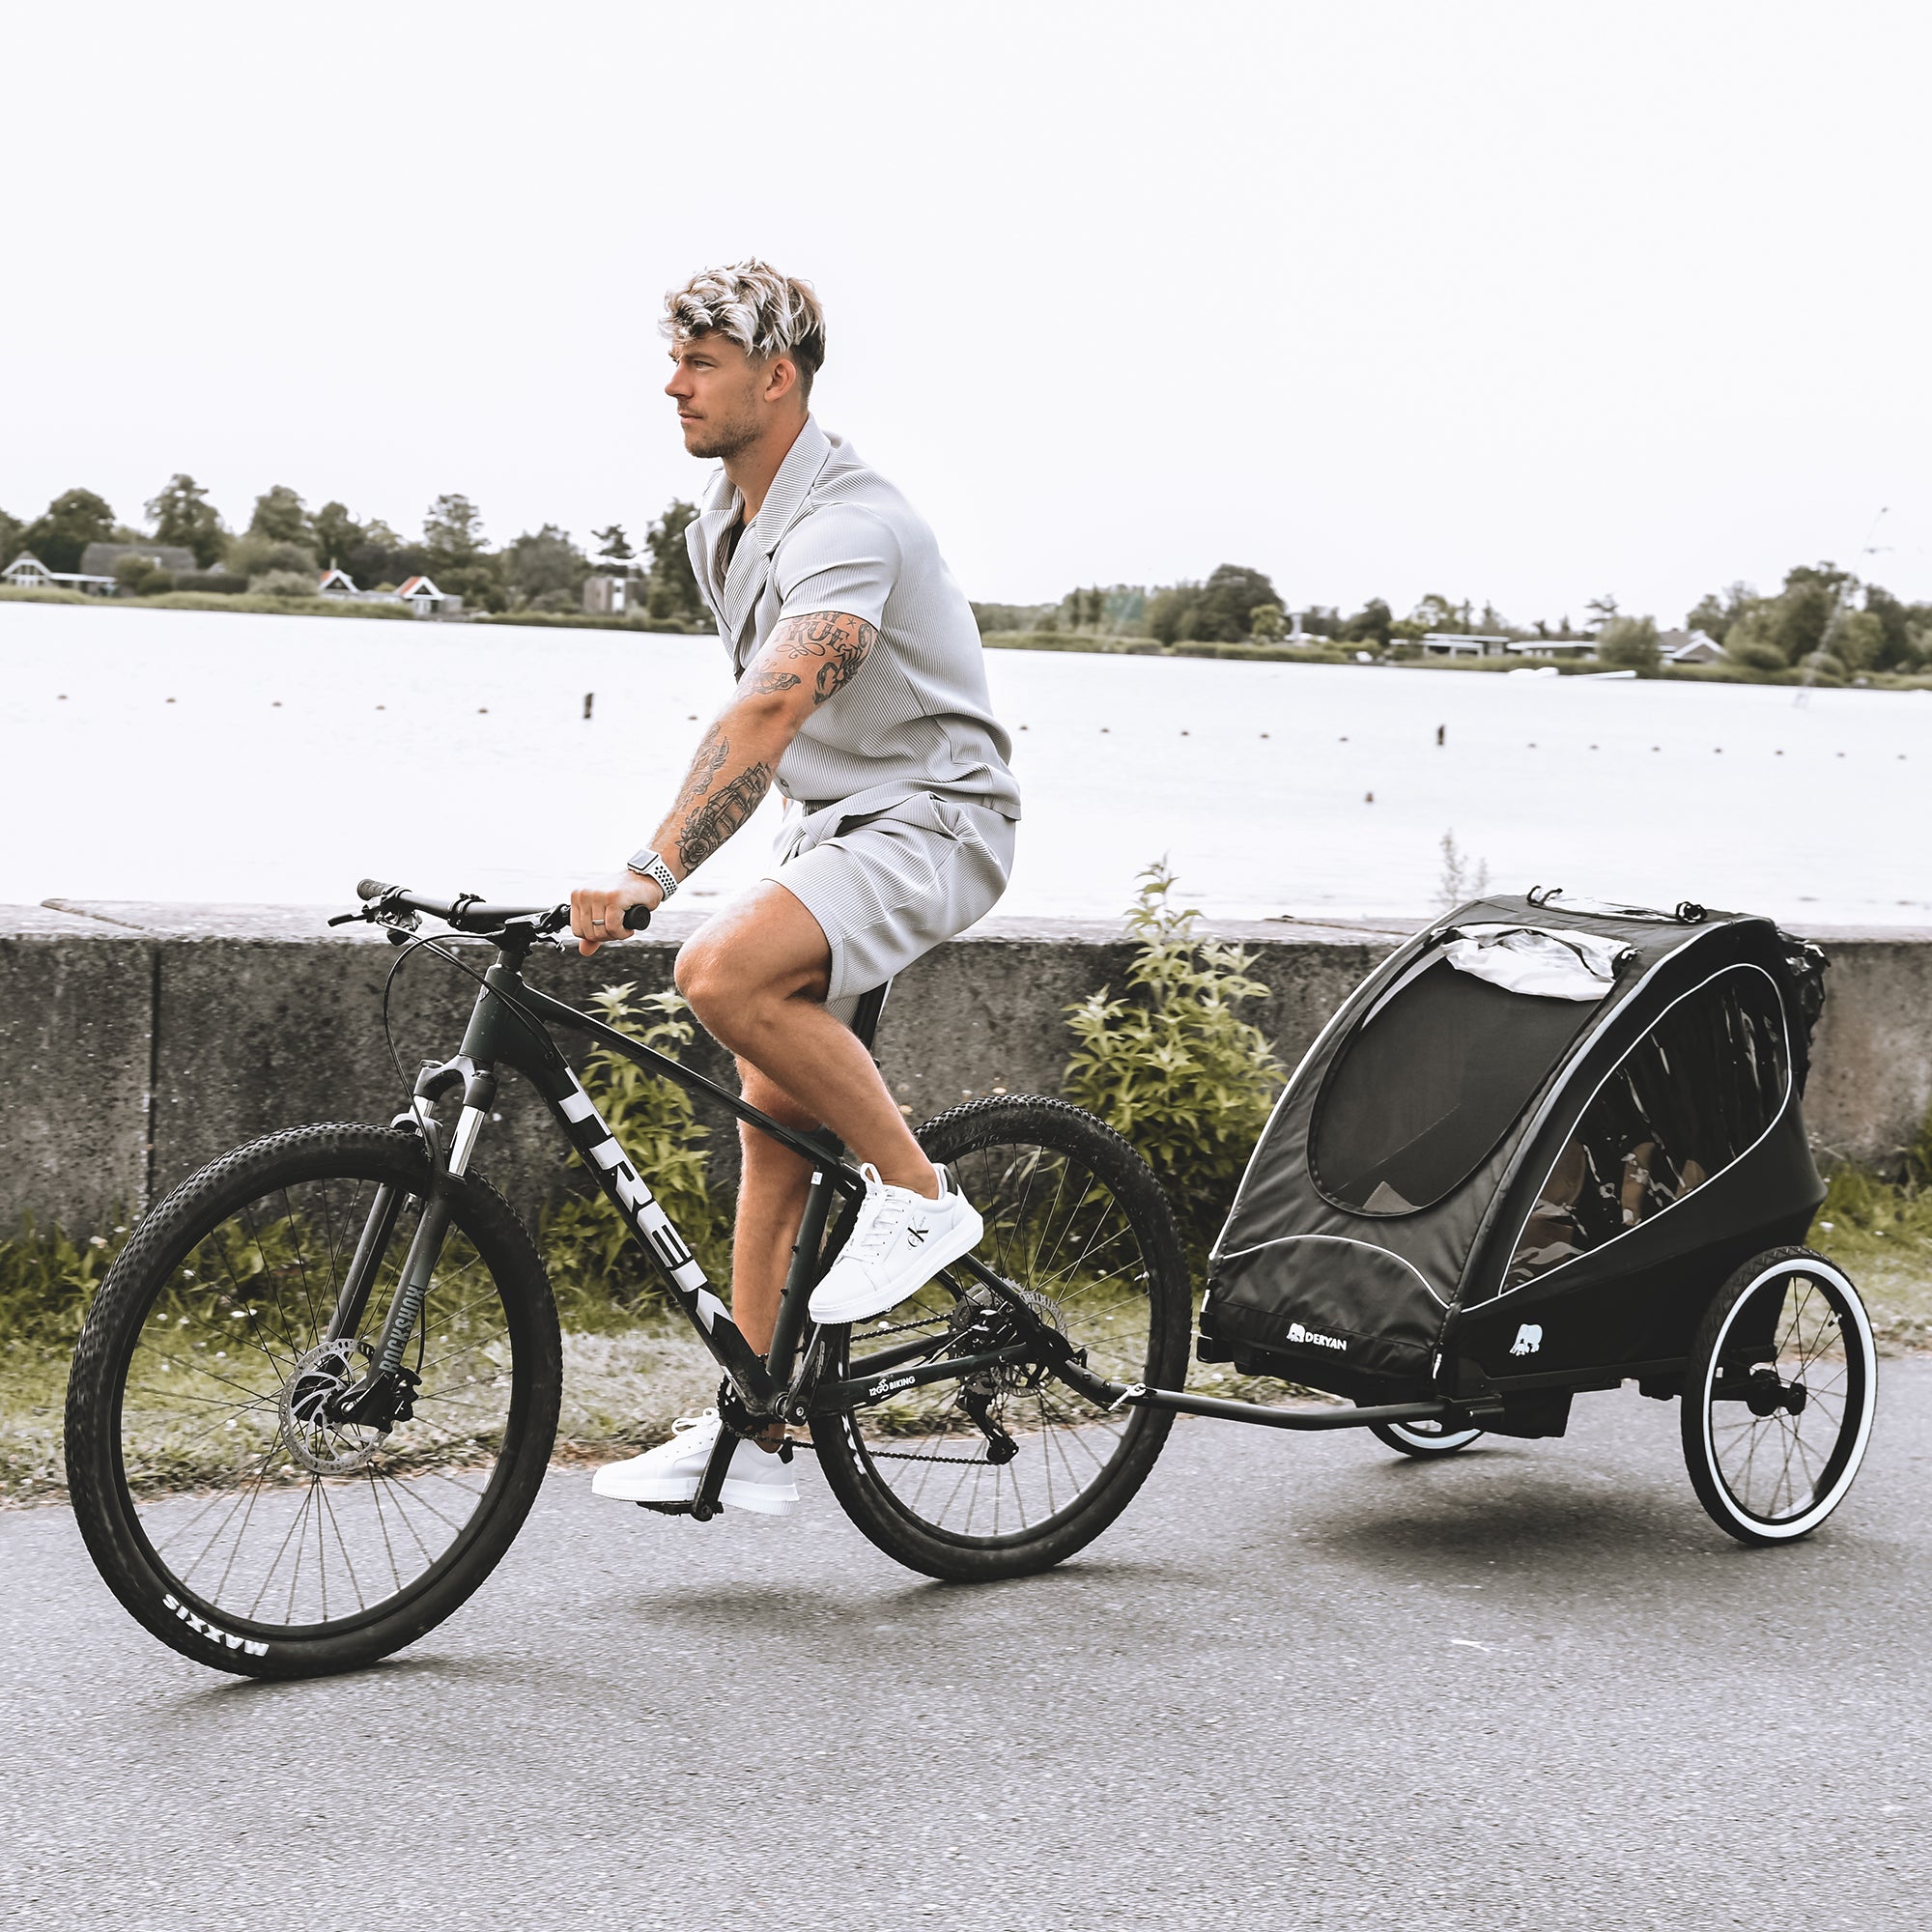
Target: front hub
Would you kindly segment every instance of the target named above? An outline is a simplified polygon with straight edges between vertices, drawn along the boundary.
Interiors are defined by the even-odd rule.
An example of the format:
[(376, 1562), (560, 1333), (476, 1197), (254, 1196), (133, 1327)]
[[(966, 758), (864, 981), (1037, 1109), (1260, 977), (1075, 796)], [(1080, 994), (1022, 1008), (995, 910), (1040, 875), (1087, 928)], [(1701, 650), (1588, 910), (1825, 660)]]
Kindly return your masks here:
[(279, 1406), (280, 1433), (293, 1461), (317, 1475), (352, 1474), (365, 1466), (381, 1445), (384, 1431), (365, 1423), (345, 1421), (336, 1412), (356, 1378), (351, 1343), (339, 1341), (324, 1343), (302, 1354), (282, 1391)]

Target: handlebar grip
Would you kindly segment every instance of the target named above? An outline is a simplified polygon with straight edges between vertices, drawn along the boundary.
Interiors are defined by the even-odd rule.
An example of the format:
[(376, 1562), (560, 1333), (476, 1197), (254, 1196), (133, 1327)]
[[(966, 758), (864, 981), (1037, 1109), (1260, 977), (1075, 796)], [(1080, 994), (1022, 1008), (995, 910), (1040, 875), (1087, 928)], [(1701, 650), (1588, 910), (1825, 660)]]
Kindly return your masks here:
[(394, 890), (393, 886), (377, 880), (366, 878), (358, 881), (355, 890), (357, 897), (364, 901), (376, 899)]
[(639, 904), (627, 907), (623, 920), (624, 928), (633, 931), (641, 931), (647, 928), (651, 922), (651, 909)]

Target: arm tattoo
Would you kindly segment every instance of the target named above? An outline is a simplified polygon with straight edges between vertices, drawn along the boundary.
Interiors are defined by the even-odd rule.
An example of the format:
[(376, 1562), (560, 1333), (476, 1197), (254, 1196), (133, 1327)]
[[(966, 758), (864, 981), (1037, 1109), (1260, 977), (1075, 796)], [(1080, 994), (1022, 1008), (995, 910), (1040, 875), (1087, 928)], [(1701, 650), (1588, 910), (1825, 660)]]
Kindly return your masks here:
[(686, 812), (705, 795), (728, 754), (730, 746), (715, 722), (707, 730), (694, 757), (684, 784), (673, 807), (673, 815)]
[[(767, 648), (772, 658), (794, 662), (816, 661), (813, 674), (813, 704), (822, 704), (855, 676), (878, 639), (876, 627), (843, 613), (822, 612), (787, 620), (777, 628)], [(802, 681), (785, 673), (775, 673), (789, 677), (789, 687)]]
[(771, 695), (799, 687), (803, 680), (796, 674), (774, 668), (768, 668), (750, 677), (743, 688), (750, 693)]
[(773, 779), (772, 766), (760, 761), (737, 773), (714, 792), (693, 802), (676, 833), (679, 863), (687, 876), (716, 851), (749, 819), (769, 789)]
[(732, 748), (723, 719), (709, 725), (665, 824), (658, 834), (661, 849), (674, 850), (680, 872), (687, 877), (732, 836), (748, 820), (772, 785), (774, 772), (772, 764), (759, 759), (734, 770)]

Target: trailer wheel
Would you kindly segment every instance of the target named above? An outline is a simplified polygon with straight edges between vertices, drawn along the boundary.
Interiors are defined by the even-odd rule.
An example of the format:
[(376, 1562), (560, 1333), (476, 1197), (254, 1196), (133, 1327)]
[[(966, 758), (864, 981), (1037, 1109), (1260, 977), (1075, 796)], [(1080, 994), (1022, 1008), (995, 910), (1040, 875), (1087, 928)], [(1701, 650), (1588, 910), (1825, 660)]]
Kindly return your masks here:
[(1793, 1247), (1764, 1252), (1734, 1272), (1700, 1323), (1685, 1378), (1681, 1423), (1687, 1468), (1702, 1505), (1719, 1526), (1744, 1544), (1762, 1545), (1795, 1541), (1820, 1524), (1845, 1496), (1864, 1456), (1876, 1405), (1876, 1351), (1869, 1321), (1857, 1290), (1841, 1270), (1807, 1249)]
[(1485, 1432), (1478, 1428), (1448, 1430), (1440, 1422), (1415, 1422), (1411, 1423), (1376, 1423), (1369, 1425), (1371, 1433), (1381, 1442), (1406, 1456), (1421, 1460), (1430, 1460), (1453, 1454), (1474, 1443)]

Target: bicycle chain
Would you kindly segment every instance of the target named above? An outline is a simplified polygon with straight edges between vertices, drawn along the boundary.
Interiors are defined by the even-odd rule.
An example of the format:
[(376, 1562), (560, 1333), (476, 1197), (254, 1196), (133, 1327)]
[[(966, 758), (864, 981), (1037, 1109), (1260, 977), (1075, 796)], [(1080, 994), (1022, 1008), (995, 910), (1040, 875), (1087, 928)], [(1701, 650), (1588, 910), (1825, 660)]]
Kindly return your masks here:
[(883, 1339), (888, 1336), (950, 1321), (950, 1317), (934, 1316), (900, 1324), (865, 1331), (865, 1339), (868, 1342)]

